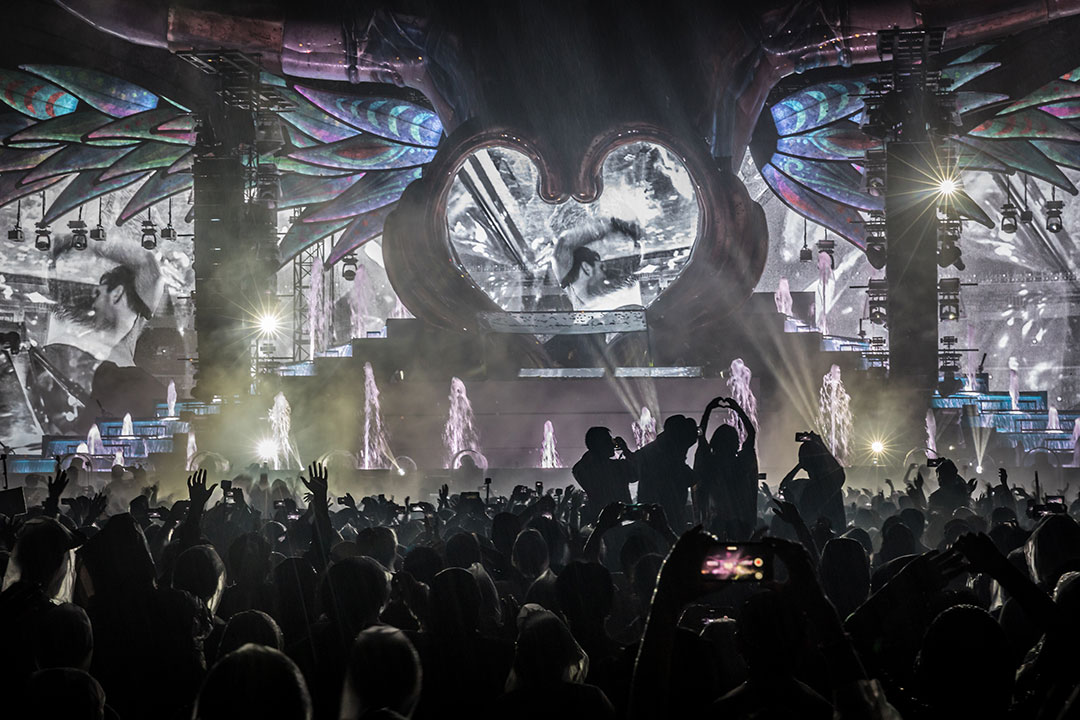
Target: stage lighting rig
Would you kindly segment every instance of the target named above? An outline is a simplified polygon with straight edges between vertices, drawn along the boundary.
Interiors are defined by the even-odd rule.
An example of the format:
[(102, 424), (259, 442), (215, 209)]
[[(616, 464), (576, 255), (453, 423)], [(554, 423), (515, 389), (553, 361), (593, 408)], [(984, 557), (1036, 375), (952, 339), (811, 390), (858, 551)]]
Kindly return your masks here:
[(17, 204), (17, 213), (15, 222), (12, 228), (8, 232), (8, 240), (15, 242), (21, 242), (25, 240), (24, 232), (21, 226), (21, 200), (19, 200)]
[(146, 219), (141, 222), (141, 244), (144, 249), (151, 250), (157, 247), (157, 230), (148, 210), (148, 214)]
[(827, 230), (826, 229), (824, 238), (816, 243), (817, 251), (828, 255), (832, 269), (835, 270), (836, 265), (835, 256), (835, 250), (836, 244), (834, 240), (829, 239)]
[(90, 229), (89, 234), (90, 239), (96, 241), (101, 242), (105, 241), (107, 236), (106, 231), (102, 223), (102, 202), (99, 198), (99, 208), (97, 224), (95, 228)]
[(168, 213), (166, 226), (161, 229), (160, 236), (162, 240), (167, 240), (174, 241), (177, 236), (176, 230), (172, 225), (171, 197), (168, 202)]
[(342, 261), (342, 276), (345, 281), (354, 281), (356, 277), (358, 262), (357, 258), (354, 254), (350, 253), (345, 255)]
[(882, 269), (887, 263), (885, 220), (882, 213), (873, 213), (864, 225), (866, 230), (866, 257), (870, 265), (875, 269)]
[(960, 239), (962, 226), (960, 220), (954, 216), (941, 220), (939, 232), (939, 247), (937, 260), (939, 267), (944, 268), (955, 266), (957, 270), (962, 271), (967, 268), (962, 259), (962, 253), (957, 244)]
[(940, 321), (955, 321), (961, 316), (960, 297), (960, 290), (961, 284), (959, 278), (945, 278), (938, 281), (939, 315)]
[(1018, 207), (1009, 199), (1001, 206), (1001, 228), (1002, 232), (1011, 234), (1016, 232), (1018, 228)]
[(272, 210), (276, 210), (280, 196), (280, 177), (276, 166), (266, 163), (258, 165), (256, 176), (254, 201)]
[(68, 227), (71, 232), (72, 240), (72, 247), (76, 250), (85, 250), (87, 247), (87, 242), (89, 231), (85, 222), (81, 219), (73, 220), (68, 222)]
[(807, 222), (804, 217), (803, 240), (803, 245), (799, 253), (799, 258), (800, 262), (813, 262), (813, 251), (808, 247), (807, 228)]
[(48, 251), (51, 247), (51, 230), (48, 224), (39, 221), (35, 223), (35, 248), (41, 251)]
[(887, 326), (887, 305), (888, 287), (886, 279), (870, 279), (866, 287), (868, 300), (868, 318), (872, 324)]
[(960, 358), (963, 351), (956, 348), (958, 340), (955, 336), (945, 336), (941, 338), (941, 347), (939, 353), (941, 379), (938, 384), (938, 392), (943, 397), (948, 397), (963, 389), (963, 381), (960, 377)]
[(1048, 232), (1056, 234), (1060, 232), (1063, 228), (1062, 211), (1065, 204), (1061, 201), (1056, 199), (1056, 187), (1052, 186), (1052, 199), (1046, 203), (1045, 207), (1046, 219), (1046, 228)]

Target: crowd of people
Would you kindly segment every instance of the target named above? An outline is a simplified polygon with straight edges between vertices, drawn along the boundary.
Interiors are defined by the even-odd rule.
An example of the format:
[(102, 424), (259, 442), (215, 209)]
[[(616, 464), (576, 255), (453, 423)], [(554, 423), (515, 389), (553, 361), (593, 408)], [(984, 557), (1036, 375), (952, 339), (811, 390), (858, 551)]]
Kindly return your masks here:
[[(1013, 486), (1004, 470), (990, 486), (963, 479), (952, 460), (940, 461), (933, 477), (915, 469), (882, 492), (849, 487), (842, 466), (814, 432), (799, 437), (796, 465), (776, 488), (760, 482), (754, 424), (734, 399), (710, 401), (701, 420), (671, 415), (654, 441), (635, 451), (605, 428), (591, 428), (570, 488), (517, 488), (506, 498), (442, 487), (433, 502), (354, 497), (322, 466), (313, 465), (297, 483), (245, 475), (212, 484), (203, 469), (188, 477), (185, 497), (166, 503), (152, 474), (119, 470), (103, 492), (90, 492), (63, 471), (26, 486), (27, 513), (0, 519), (0, 626), (3, 717), (342, 720), (389, 718), (960, 718), (1066, 718), (1080, 715), (1080, 664), (1070, 652), (1080, 638), (1080, 504), (1046, 503)], [(733, 420), (708, 433), (711, 414), (728, 409)]]

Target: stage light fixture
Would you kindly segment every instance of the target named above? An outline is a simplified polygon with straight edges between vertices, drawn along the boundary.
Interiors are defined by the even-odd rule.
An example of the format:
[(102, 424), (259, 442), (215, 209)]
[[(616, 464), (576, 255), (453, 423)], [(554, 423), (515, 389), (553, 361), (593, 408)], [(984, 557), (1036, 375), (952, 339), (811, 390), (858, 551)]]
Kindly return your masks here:
[(876, 440), (871, 443), (871, 450), (873, 454), (878, 455), (882, 454), (884, 452), (885, 448), (884, 444), (879, 440)]
[(17, 203), (17, 213), (14, 225), (8, 232), (8, 240), (15, 242), (23, 242), (25, 238), (24, 232), (21, 226), (21, 199)]
[(1018, 207), (1009, 200), (1001, 206), (1001, 228), (1002, 232), (1011, 234), (1016, 232), (1018, 228)]
[(272, 210), (276, 210), (280, 196), (280, 175), (275, 165), (266, 163), (258, 165), (254, 201)]
[(960, 240), (962, 227), (960, 220), (954, 217), (942, 220), (939, 234), (940, 242), (937, 259), (939, 267), (944, 268), (954, 266), (962, 272), (966, 267), (962, 259), (962, 253), (957, 244)]
[(141, 222), (141, 244), (144, 249), (151, 250), (157, 247), (157, 233), (156, 226), (149, 217)]
[(870, 265), (875, 269), (881, 270), (887, 262), (886, 234), (884, 217), (879, 213), (875, 213), (865, 222), (866, 236), (866, 247), (865, 254)]
[(817, 251), (828, 255), (831, 267), (834, 271), (836, 266), (835, 255), (835, 248), (836, 244), (834, 240), (829, 239), (827, 230), (826, 229), (824, 238), (816, 243)]
[(342, 261), (342, 277), (347, 281), (354, 281), (357, 273), (358, 261), (357, 257), (351, 253), (346, 255), (345, 255)]
[(35, 222), (35, 248), (41, 251), (48, 251), (51, 247), (51, 230), (48, 224), (41, 222)]
[(175, 240), (177, 235), (176, 231), (171, 224), (166, 226), (161, 229), (160, 236), (162, 240)]
[(950, 196), (955, 193), (959, 186), (958, 182), (955, 178), (947, 177), (941, 180), (938, 185), (938, 192), (943, 195)]
[(800, 262), (813, 262), (813, 251), (808, 247), (807, 226), (807, 222), (804, 217), (803, 240), (803, 245), (799, 253), (799, 258)]
[(259, 460), (263, 462), (269, 462), (275, 460), (278, 455), (278, 446), (275, 440), (268, 438), (264, 438), (257, 441), (255, 450)]
[(68, 221), (68, 227), (71, 232), (72, 240), (72, 247), (76, 250), (85, 250), (87, 247), (88, 229), (86, 223), (80, 219)]
[(941, 341), (942, 348), (939, 352), (940, 362), (939, 371), (941, 375), (941, 379), (938, 384), (938, 392), (941, 397), (947, 397), (963, 390), (963, 381), (960, 376), (960, 352), (955, 349), (958, 342), (956, 336), (942, 336)]
[(102, 200), (99, 198), (99, 215), (96, 227), (91, 229), (90, 228), (89, 236), (91, 240), (102, 242), (106, 240), (106, 231), (102, 223)]
[(1062, 214), (1064, 202), (1054, 199), (1046, 203), (1046, 228), (1048, 232), (1056, 234), (1062, 231), (1063, 225)]
[(870, 279), (867, 286), (868, 306), (868, 318), (871, 323), (884, 326), (887, 324), (887, 279)]
[(257, 325), (260, 335), (264, 337), (273, 337), (279, 332), (281, 325), (279, 316), (272, 312), (266, 312), (257, 317)]
[(942, 321), (954, 321), (959, 319), (961, 311), (960, 306), (960, 280), (957, 278), (946, 278), (939, 280), (938, 286), (939, 306), (939, 319)]

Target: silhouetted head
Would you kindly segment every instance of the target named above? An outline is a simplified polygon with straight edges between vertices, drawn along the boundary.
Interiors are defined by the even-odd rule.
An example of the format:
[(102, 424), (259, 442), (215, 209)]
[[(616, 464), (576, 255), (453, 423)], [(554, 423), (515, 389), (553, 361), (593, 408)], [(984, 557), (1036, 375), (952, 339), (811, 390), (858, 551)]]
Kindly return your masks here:
[(312, 705), (305, 681), (294, 662), (278, 650), (249, 643), (226, 655), (211, 668), (204, 681), (197, 698), (192, 720), (234, 720), (241, 717), (258, 718), (262, 720), (309, 720), (312, 716)]
[(883, 564), (902, 556), (915, 554), (916, 550), (915, 541), (910, 529), (901, 522), (896, 522), (885, 530), (882, 537), (881, 549), (875, 558), (876, 564)]
[(63, 667), (89, 670), (93, 648), (93, 630), (88, 616), (82, 607), (69, 603), (51, 606), (41, 612), (33, 613), (31, 631), (33, 651), (37, 667), (41, 669)]
[(174, 588), (189, 592), (203, 601), (209, 609), (211, 613), (215, 612), (225, 586), (225, 567), (217, 553), (211, 546), (202, 545), (189, 548), (178, 555), (173, 569), (172, 584)]
[(733, 456), (739, 451), (739, 437), (738, 430), (733, 426), (726, 424), (722, 424), (716, 428), (709, 443), (712, 451), (721, 456)]
[(280, 629), (275, 621), (266, 613), (255, 610), (248, 610), (237, 613), (230, 618), (222, 635), (218, 650), (218, 656), (221, 657), (249, 643), (272, 648), (278, 650), (284, 650), (284, 640)]
[(379, 526), (362, 530), (357, 535), (356, 543), (363, 555), (373, 558), (379, 562), (388, 570), (393, 570), (397, 549), (397, 538), (393, 529), (385, 526)]
[(104, 718), (105, 694), (100, 684), (84, 670), (64, 667), (39, 670), (31, 676), (25, 687), (27, 707), (34, 709), (36, 717), (52, 717), (67, 720), (100, 720)]
[(607, 617), (611, 612), (614, 595), (614, 585), (609, 571), (602, 564), (580, 561), (570, 562), (560, 573), (555, 584), (556, 594), (561, 612), (576, 632), (591, 630), (602, 631)]
[(467, 569), (474, 564), (481, 562), (481, 553), (479, 541), (474, 533), (463, 533), (452, 536), (446, 543), (446, 563), (448, 567), (458, 567)]
[(379, 616), (389, 597), (389, 582), (386, 570), (374, 559), (367, 557), (351, 557), (330, 565), (319, 586), (317, 597), (317, 604), (329, 619), (351, 635), (377, 622)]
[(378, 710), (388, 710), (410, 718), (420, 698), (422, 673), (419, 656), (409, 639), (398, 629), (385, 625), (377, 625), (360, 632), (351, 649), (343, 687), (340, 718), (354, 720)]
[(986, 611), (972, 605), (959, 605), (946, 610), (936, 617), (926, 632), (916, 664), (916, 683), (920, 700), (928, 704), (937, 717), (974, 717), (985, 718), (1004, 717), (1010, 705), (1015, 670), (1008, 641), (1002, 628)]
[(1055, 586), (1060, 576), (1069, 571), (1080, 570), (1080, 526), (1066, 514), (1051, 514), (1041, 520), (1026, 542), (1025, 550), (1030, 574), (1042, 587), (1049, 588)]
[(697, 441), (697, 425), (695, 421), (680, 414), (668, 416), (663, 425), (665, 435), (670, 443), (678, 450), (686, 451)]
[(92, 537), (79, 552), (92, 583), (94, 593), (110, 598), (132, 592), (146, 590), (154, 585), (156, 572), (154, 562), (142, 530), (133, 517), (126, 513), (110, 517), (99, 532)]
[(870, 586), (870, 570), (868, 557), (862, 545), (852, 538), (842, 537), (833, 539), (825, 544), (821, 554), (820, 565), (821, 584), (826, 595), (832, 602), (843, 620), (868, 598)]
[(899, 514), (899, 519), (911, 532), (916, 542), (921, 539), (925, 526), (925, 517), (922, 511), (912, 507), (901, 510)]
[(944, 459), (938, 466), (936, 471), (938, 482), (940, 486), (947, 486), (953, 484), (959, 480), (958, 468), (952, 460)]
[(549, 562), (549, 556), (547, 544), (540, 532), (531, 527), (519, 533), (514, 544), (512, 554), (513, 566), (527, 578), (534, 579), (547, 570)]
[(605, 427), (592, 427), (586, 432), (585, 441), (586, 448), (591, 452), (602, 458), (609, 458), (615, 453), (615, 445), (610, 430)]
[(5, 577), (13, 583), (16, 573), (19, 580), (41, 586), (49, 597), (53, 597), (59, 594), (68, 594), (73, 577), (74, 564), (71, 550), (78, 545), (78, 540), (60, 523), (50, 518), (40, 517), (27, 521), (19, 530)]
[(402, 570), (410, 574), (413, 578), (430, 586), (436, 574), (445, 568), (442, 558), (435, 549), (425, 546), (416, 546), (403, 557)]
[(270, 556), (271, 548), (270, 544), (262, 535), (253, 532), (240, 535), (230, 544), (227, 555), (229, 577), (236, 583), (247, 586), (253, 586), (263, 583), (266, 579), (270, 569)]
[(492, 520), (491, 539), (496, 550), (508, 559), (511, 555), (514, 542), (521, 529), (521, 522), (517, 516), (512, 513), (503, 512), (495, 515)]
[(562, 682), (583, 682), (588, 670), (589, 659), (564, 623), (554, 614), (535, 605), (525, 605), (518, 619), (518, 634), (512, 671), (507, 681), (507, 689), (552, 687)]
[(449, 568), (437, 574), (431, 587), (431, 619), (432, 629), (435, 633), (457, 635), (470, 633), (476, 630), (479, 620), (482, 600), (481, 593), (475, 578), (469, 571), (459, 568)]

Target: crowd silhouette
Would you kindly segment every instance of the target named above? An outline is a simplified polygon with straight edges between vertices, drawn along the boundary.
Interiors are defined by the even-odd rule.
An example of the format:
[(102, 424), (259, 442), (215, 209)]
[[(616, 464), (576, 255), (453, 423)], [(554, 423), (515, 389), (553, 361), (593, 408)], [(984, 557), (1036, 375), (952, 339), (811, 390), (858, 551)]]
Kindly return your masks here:
[[(654, 441), (635, 451), (604, 427), (588, 430), (585, 454), (572, 470), (577, 486), (546, 491), (520, 486), (507, 498), (441, 489), (436, 502), (397, 503), (380, 495), (354, 500), (325, 468), (314, 464), (294, 485), (253, 473), (214, 485), (201, 470), (187, 478), (186, 496), (165, 501), (152, 474), (117, 467), (102, 492), (88, 493), (64, 471), (26, 481), (28, 513), (0, 519), (0, 627), (4, 717), (343, 720), (389, 718), (981, 718), (1080, 718), (1080, 664), (1073, 653), (1080, 638), (1080, 502), (1044, 504), (1001, 474), (982, 489), (945, 459), (931, 478), (912, 468), (899, 489), (876, 492), (846, 486), (844, 470), (819, 436), (805, 432), (791, 451), (798, 463), (776, 488), (760, 481), (754, 424), (735, 400), (719, 397), (708, 404), (700, 421), (673, 414)], [(707, 431), (717, 410), (730, 411), (733, 422)]]

